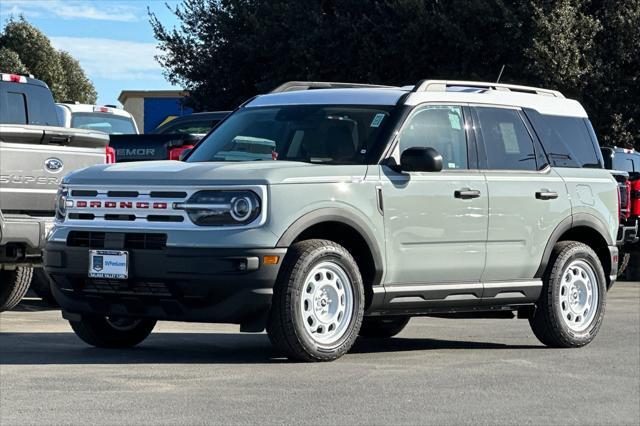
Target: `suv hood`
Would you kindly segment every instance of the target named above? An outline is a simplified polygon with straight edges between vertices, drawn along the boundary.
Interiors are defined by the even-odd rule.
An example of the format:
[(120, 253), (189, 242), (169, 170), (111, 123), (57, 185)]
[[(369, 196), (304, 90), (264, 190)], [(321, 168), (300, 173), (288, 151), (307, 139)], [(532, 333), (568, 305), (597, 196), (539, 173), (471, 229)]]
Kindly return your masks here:
[(189, 163), (174, 161), (148, 161), (99, 165), (76, 171), (65, 177), (63, 183), (72, 185), (131, 186), (159, 185), (164, 186), (221, 185), (242, 185), (247, 184), (258, 185), (292, 183), (329, 183), (364, 179), (367, 171), (367, 165), (325, 165), (283, 161), (224, 162)]

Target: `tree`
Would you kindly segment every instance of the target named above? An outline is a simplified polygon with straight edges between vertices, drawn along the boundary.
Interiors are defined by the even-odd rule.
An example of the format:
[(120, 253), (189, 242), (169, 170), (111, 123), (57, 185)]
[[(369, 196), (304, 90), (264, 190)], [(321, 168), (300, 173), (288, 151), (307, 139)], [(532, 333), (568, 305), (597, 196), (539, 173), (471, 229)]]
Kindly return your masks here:
[(28, 73), (28, 69), (27, 69), (20, 59), (19, 55), (15, 52), (5, 47), (0, 47), (0, 70), (3, 72), (20, 74), (24, 74)]
[(196, 109), (225, 109), (234, 107), (258, 93), (263, 93), (287, 80), (326, 80), (410, 85), (424, 78), (472, 79), (495, 81), (502, 66), (506, 67), (502, 81), (555, 88), (583, 102), (604, 144), (640, 144), (638, 95), (640, 68), (638, 60), (640, 41), (640, 0), (359, 0), (184, 0), (174, 11), (180, 24), (175, 28), (167, 28), (150, 12), (150, 19), (161, 53), (157, 58), (171, 83), (181, 85), (191, 93), (189, 101)]
[(66, 89), (62, 80), (62, 69), (57, 51), (51, 44), (48, 38), (40, 31), (22, 19), (18, 21), (10, 20), (5, 27), (3, 35), (0, 38), (0, 47), (5, 47), (16, 52), (31, 74), (46, 82), (57, 100), (66, 99)]
[(95, 104), (97, 100), (97, 93), (91, 82), (86, 76), (78, 61), (71, 56), (68, 52), (60, 51), (59, 56), (60, 63), (63, 71), (63, 83), (66, 88), (66, 94), (69, 100), (77, 101), (81, 103)]
[(10, 19), (0, 34), (0, 71), (34, 75), (34, 77), (44, 81), (50, 88), (56, 101), (77, 101), (85, 103), (95, 103), (97, 96), (94, 86), (86, 76), (79, 63), (66, 52), (60, 52), (53, 47), (49, 39), (40, 31), (22, 18), (18, 20)]

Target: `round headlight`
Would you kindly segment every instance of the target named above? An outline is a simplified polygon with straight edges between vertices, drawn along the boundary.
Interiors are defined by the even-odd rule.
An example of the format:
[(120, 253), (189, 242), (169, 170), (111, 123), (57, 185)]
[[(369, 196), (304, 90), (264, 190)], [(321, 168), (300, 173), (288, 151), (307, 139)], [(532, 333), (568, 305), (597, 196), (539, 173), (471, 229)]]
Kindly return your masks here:
[(230, 214), (236, 221), (240, 222), (244, 222), (251, 216), (253, 209), (252, 200), (248, 197), (245, 196), (241, 197), (236, 197), (231, 200), (231, 205)]

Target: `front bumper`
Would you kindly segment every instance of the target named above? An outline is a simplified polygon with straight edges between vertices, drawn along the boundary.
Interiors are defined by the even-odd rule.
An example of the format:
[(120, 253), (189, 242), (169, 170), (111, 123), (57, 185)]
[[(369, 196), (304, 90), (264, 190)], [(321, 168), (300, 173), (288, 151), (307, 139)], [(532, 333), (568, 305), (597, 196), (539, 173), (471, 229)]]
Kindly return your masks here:
[[(258, 331), (262, 329), (271, 301), (274, 286), (286, 249), (211, 249), (180, 247), (168, 247), (149, 249), (129, 249), (126, 245), (118, 247), (117, 242), (126, 240), (115, 238), (107, 249), (123, 249), (129, 251), (129, 277), (125, 280), (117, 280), (88, 278), (89, 247), (74, 247), (58, 242), (49, 242), (46, 247), (44, 261), (45, 269), (53, 279), (53, 292), (63, 310), (63, 316), (72, 319), (79, 314), (105, 315), (181, 321), (232, 323), (241, 324), (246, 331)], [(273, 255), (280, 256), (276, 265), (265, 265), (262, 258)]]

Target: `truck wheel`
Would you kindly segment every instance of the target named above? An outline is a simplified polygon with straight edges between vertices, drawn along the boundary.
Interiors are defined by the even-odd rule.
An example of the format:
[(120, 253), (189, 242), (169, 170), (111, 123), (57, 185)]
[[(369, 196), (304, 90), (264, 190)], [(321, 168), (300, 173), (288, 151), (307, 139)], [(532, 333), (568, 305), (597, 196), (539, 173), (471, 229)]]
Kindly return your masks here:
[(32, 279), (33, 268), (29, 267), (18, 267), (13, 270), (0, 269), (0, 312), (8, 311), (15, 307), (21, 300), (28, 290)]
[(607, 296), (605, 274), (599, 259), (593, 250), (583, 243), (571, 241), (557, 243), (553, 251), (547, 271), (544, 277), (543, 289), (534, 314), (529, 321), (535, 335), (544, 344), (551, 347), (567, 348), (584, 346), (594, 339), (603, 321)]
[(69, 321), (70, 325), (77, 336), (90, 345), (102, 348), (127, 348), (135, 346), (145, 340), (152, 331), (156, 323), (156, 320), (115, 317), (92, 316), (83, 315), (80, 321)]
[(43, 268), (36, 268), (33, 272), (33, 277), (31, 287), (34, 291), (36, 295), (49, 305), (56, 307), (59, 306), (53, 295), (51, 288), (51, 282), (49, 277), (46, 273)]
[(623, 277), (626, 270), (629, 264), (631, 256), (631, 254), (626, 252), (621, 252), (619, 256), (618, 276)]
[(390, 316), (388, 317), (365, 317), (363, 320), (359, 335), (368, 338), (389, 338), (394, 336), (401, 332), (409, 322), (410, 318), (409, 316)]
[(313, 239), (296, 243), (290, 247), (275, 286), (271, 309), (267, 326), (267, 332), (272, 343), (290, 359), (305, 361), (330, 361), (338, 358), (349, 350), (357, 337), (362, 322), (364, 306), (364, 293), (361, 275), (357, 264), (349, 252), (343, 247), (333, 241)]

